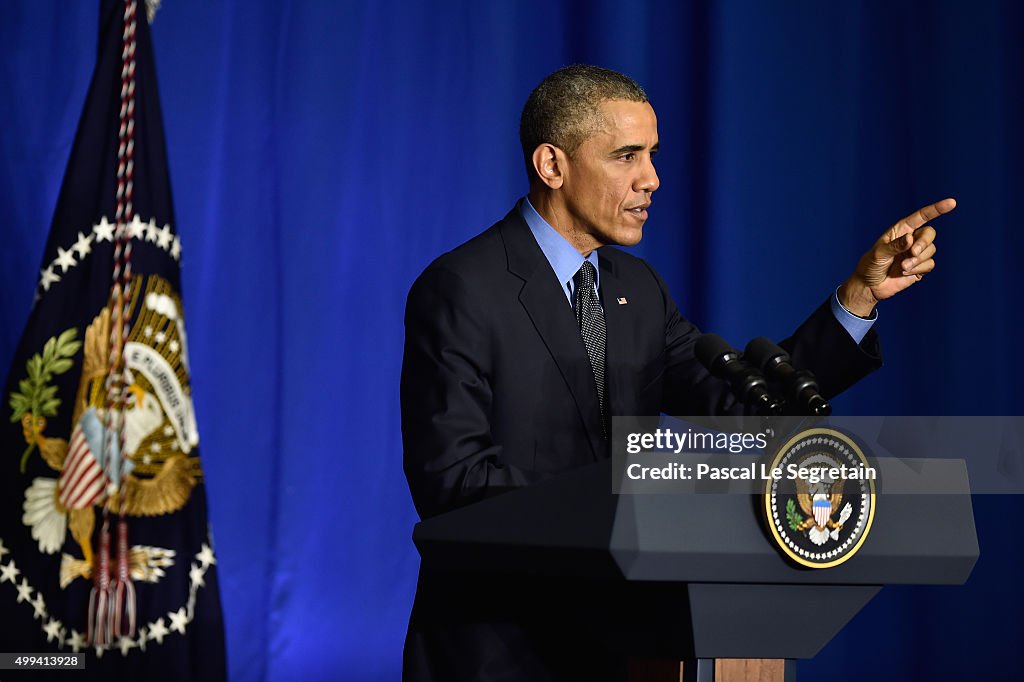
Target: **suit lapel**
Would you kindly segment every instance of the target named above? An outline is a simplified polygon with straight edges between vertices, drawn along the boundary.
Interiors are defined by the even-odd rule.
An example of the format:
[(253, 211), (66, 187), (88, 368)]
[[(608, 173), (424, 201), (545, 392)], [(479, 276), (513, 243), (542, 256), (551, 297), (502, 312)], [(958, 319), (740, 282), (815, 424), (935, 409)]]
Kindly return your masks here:
[(601, 456), (605, 449), (601, 433), (600, 410), (592, 368), (571, 307), (542, 251), (516, 207), (499, 225), (507, 253), (509, 271), (524, 281), (519, 299), (551, 355), (575, 401), (581, 419), (585, 426), (595, 458)]
[(616, 384), (625, 378), (617, 371), (619, 363), (612, 361), (617, 358), (621, 362), (634, 357), (636, 350), (631, 332), (634, 326), (630, 318), (629, 295), (628, 286), (621, 278), (613, 262), (602, 253), (603, 249), (599, 251), (600, 273), (600, 287), (606, 323), (606, 387), (610, 414), (614, 417), (621, 405), (621, 400), (616, 399), (626, 387)]
[(601, 265), (601, 300), (604, 306), (604, 322), (607, 329), (606, 356), (604, 375), (608, 392), (608, 409), (612, 416), (635, 415), (638, 407), (637, 400), (640, 376), (639, 371), (644, 364), (643, 355), (637, 330), (643, 327), (642, 322), (638, 317), (643, 309), (643, 302), (635, 281), (625, 276), (613, 251), (606, 247), (599, 252)]

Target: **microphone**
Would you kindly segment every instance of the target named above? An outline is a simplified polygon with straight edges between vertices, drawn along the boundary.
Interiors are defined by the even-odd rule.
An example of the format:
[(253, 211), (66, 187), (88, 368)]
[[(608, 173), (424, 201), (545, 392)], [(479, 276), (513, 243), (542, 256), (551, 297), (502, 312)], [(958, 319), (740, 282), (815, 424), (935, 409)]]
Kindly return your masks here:
[(767, 382), (762, 374), (742, 361), (740, 354), (718, 335), (705, 333), (695, 344), (695, 357), (713, 375), (729, 383), (733, 393), (740, 402), (750, 405), (760, 414), (778, 414), (782, 411), (780, 402), (771, 395), (767, 389)]
[(750, 341), (746, 347), (744, 357), (761, 370), (770, 380), (783, 384), (785, 397), (796, 409), (809, 416), (829, 416), (832, 410), (830, 405), (820, 394), (820, 390), (812, 373), (807, 370), (797, 370), (791, 363), (791, 359), (787, 352), (767, 338), (759, 337)]

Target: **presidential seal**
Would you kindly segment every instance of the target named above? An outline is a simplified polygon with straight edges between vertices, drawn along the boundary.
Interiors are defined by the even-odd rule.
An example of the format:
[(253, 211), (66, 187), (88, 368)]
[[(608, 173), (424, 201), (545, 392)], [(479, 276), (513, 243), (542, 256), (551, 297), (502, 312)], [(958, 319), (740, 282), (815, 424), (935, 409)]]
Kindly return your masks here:
[[(117, 519), (169, 519), (176, 524), (203, 478), (198, 452), (199, 439), (192, 399), (187, 339), (181, 300), (172, 283), (158, 274), (133, 276), (126, 310), (132, 323), (123, 344), (125, 395), (122, 437), (111, 430), (107, 389), (110, 372), (110, 341), (113, 322), (109, 306), (98, 311), (80, 335), (80, 327), (71, 327), (49, 338), (25, 364), (25, 375), (10, 394), (11, 422), (20, 423), (25, 446), (14, 469), (26, 476), (22, 519), (42, 556), (59, 557), (59, 564), (51, 563), (30, 583), (28, 571), (16, 567), (13, 559), (4, 567), (1, 561), (9, 551), (0, 537), (0, 585), (9, 580), (18, 588), (17, 603), (28, 602), (49, 641), (77, 652), (87, 647), (120, 648), (123, 657), (129, 650), (161, 643), (174, 630), (183, 635), (193, 618), (198, 589), (205, 586), (206, 573), (216, 562), (208, 540), (197, 553), (180, 554), (182, 529), (150, 524), (134, 535), (144, 541), (129, 545), (126, 524)], [(62, 615), (59, 592), (75, 592), (81, 586), (115, 579), (122, 558), (125, 577), (135, 584), (156, 586), (173, 573), (176, 587), (181, 584), (181, 573), (187, 569), (188, 591), (170, 604), (180, 608), (163, 611), (163, 598), (154, 591), (146, 591), (148, 621), (126, 635), (80, 632)], [(104, 537), (108, 516), (119, 534), (117, 546)], [(49, 471), (30, 467), (36, 453)], [(115, 607), (95, 608), (110, 618)], [(129, 616), (134, 624), (134, 597)], [(31, 561), (20, 558), (23, 568)]]
[(780, 448), (772, 463), (772, 470), (780, 473), (767, 481), (764, 499), (768, 527), (772, 536), (783, 553), (798, 564), (813, 568), (830, 568), (843, 563), (853, 557), (863, 544), (871, 528), (875, 506), (875, 473), (857, 443), (846, 434), (832, 428), (815, 428), (799, 432)]

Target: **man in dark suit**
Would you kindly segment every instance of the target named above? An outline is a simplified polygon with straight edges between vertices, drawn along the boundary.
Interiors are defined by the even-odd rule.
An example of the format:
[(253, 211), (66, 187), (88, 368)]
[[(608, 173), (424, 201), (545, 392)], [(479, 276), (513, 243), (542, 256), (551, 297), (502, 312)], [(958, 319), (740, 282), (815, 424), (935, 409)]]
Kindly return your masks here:
[[(693, 349), (700, 332), (679, 313), (664, 282), (647, 262), (608, 246), (637, 244), (659, 181), (652, 160), (658, 149), (656, 117), (643, 89), (625, 75), (580, 64), (553, 73), (533, 91), (523, 110), (520, 133), (531, 190), (505, 218), (472, 240), (435, 260), (412, 286), (406, 309), (406, 342), (402, 378), (402, 420), (405, 470), (417, 510), (425, 518), (607, 457), (611, 415), (704, 414), (739, 410), (727, 389), (696, 362)], [(469, 580), (436, 574), (423, 566), (405, 649), (405, 678), (411, 680), (522, 680), (621, 679), (623, 661), (603, 648), (582, 623), (556, 622), (527, 579)], [(912, 285), (934, 267), (934, 229), (924, 223), (955, 207), (952, 199), (924, 208), (893, 226), (866, 254), (846, 282), (783, 343), (797, 364), (814, 372), (826, 397), (836, 394), (881, 364), (877, 336), (870, 328), (876, 303)]]

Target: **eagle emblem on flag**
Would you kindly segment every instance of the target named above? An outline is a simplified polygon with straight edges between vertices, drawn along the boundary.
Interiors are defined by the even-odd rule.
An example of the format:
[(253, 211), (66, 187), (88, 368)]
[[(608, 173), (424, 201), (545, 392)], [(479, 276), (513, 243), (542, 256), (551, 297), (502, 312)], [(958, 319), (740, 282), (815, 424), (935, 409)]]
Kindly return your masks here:
[[(116, 505), (123, 499), (126, 516), (158, 516), (181, 510), (202, 473), (199, 459), (189, 454), (199, 444), (188, 376), (187, 343), (180, 300), (165, 278), (136, 276), (132, 290), (140, 293), (131, 303), (136, 321), (125, 347), (126, 372), (130, 382), (125, 414), (124, 452), (119, 452), (119, 441), (105, 430), (104, 392), (109, 366), (110, 312), (106, 307), (93, 319), (81, 342), (74, 327), (47, 341), (41, 352), (29, 359), (19, 391), (11, 394), (12, 420), (21, 421), (26, 446), (21, 465), (35, 451), (56, 474), (56, 478), (36, 477), (25, 493), (23, 523), (29, 526), (41, 553), (57, 553), (70, 532), (82, 555), (63, 554), (60, 575), (62, 589), (78, 578), (90, 579), (94, 563), (92, 539), (99, 504)], [(72, 413), (71, 441), (46, 435), (47, 419), (55, 417), (62, 404), (48, 378), (69, 369), (81, 350), (82, 368)], [(149, 546), (131, 547), (131, 578), (156, 583), (174, 560), (174, 550)], [(124, 486), (123, 498), (106, 495)]]

